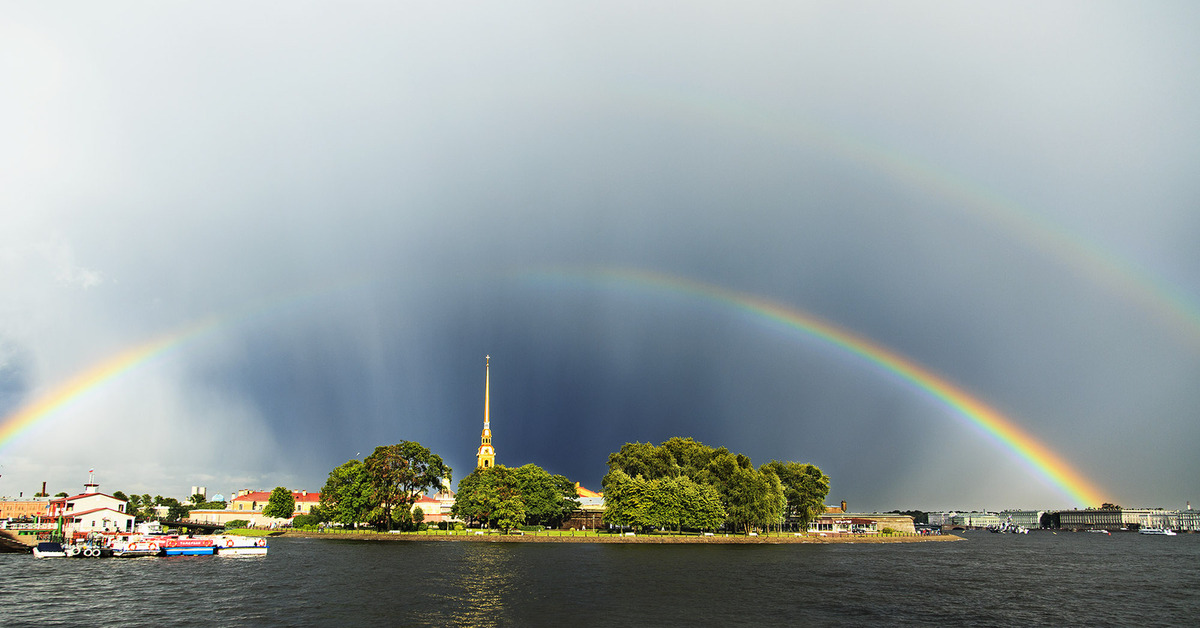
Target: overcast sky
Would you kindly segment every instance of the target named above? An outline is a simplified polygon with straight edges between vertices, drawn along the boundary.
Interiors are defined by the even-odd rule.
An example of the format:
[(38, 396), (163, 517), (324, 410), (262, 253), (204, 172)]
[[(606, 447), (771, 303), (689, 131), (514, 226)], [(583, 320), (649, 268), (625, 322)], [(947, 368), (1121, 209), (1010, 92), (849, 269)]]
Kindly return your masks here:
[(831, 499), (862, 510), (1073, 506), (1065, 492), (950, 410), (858, 357), (732, 308), (668, 290), (594, 278), (595, 268), (650, 271), (720, 286), (818, 316), (904, 355), (1004, 413), (1123, 505), (1179, 508), (1200, 498), (1200, 176), (1200, 11), (1195, 3), (689, 2), (647, 3), (4, 3), (0, 28), (0, 417), (10, 416), (123, 350), (215, 318), (218, 323), (80, 396), (0, 447), (0, 495), (79, 489), (94, 466), (102, 489), (184, 496), (193, 484), (226, 494), (240, 488), (319, 489), (332, 467), (398, 440), (417, 440), (445, 458), (460, 479), (474, 466), (483, 411), (484, 355), (492, 355), (492, 427), (500, 464), (534, 463), (598, 489), (608, 455), (626, 442), (688, 436), (753, 457), (814, 462), (832, 477)]

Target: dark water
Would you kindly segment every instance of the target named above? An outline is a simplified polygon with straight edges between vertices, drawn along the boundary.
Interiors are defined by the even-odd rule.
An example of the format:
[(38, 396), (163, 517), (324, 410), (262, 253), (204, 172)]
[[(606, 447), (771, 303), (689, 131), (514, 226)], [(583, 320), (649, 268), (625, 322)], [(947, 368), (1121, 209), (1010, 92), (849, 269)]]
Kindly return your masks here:
[(256, 558), (189, 557), (92, 560), (36, 560), (26, 555), (0, 555), (0, 626), (92, 625), (157, 626), (331, 626), (456, 625), (469, 626), (790, 625), (1109, 625), (1197, 625), (1200, 621), (1200, 534), (1171, 537), (1038, 532), (1025, 536), (997, 535), (970, 532), (963, 542), (893, 545), (828, 545), (739, 546), (440, 543), (274, 539), (269, 556)]

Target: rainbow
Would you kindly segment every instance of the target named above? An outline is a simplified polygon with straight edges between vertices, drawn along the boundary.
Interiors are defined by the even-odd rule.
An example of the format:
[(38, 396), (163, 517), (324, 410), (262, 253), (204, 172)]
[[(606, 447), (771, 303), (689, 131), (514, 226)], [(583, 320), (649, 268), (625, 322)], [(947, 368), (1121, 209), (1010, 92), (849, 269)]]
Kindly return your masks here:
[(184, 344), (235, 322), (250, 319), (302, 301), (333, 292), (338, 292), (370, 283), (368, 279), (356, 278), (349, 281), (289, 292), (258, 300), (220, 316), (210, 316), (126, 349), (95, 364), (7, 416), (0, 418), (0, 450), (4, 449), (20, 436), (84, 398), (90, 393)]
[(1014, 421), (939, 375), (912, 360), (881, 345), (802, 311), (747, 294), (692, 280), (648, 271), (628, 269), (603, 269), (586, 271), (547, 271), (526, 273), (528, 278), (617, 284), (688, 295), (713, 303), (743, 311), (814, 337), (882, 368), (927, 394), (987, 434), (1081, 506), (1097, 506), (1104, 502), (1104, 493), (1062, 458), (1019, 427)]
[(208, 319), (201, 322), (139, 344), (106, 359), (78, 374), (49, 393), (18, 409), (0, 422), (0, 450), (42, 421), (47, 419), (81, 399), (88, 393), (132, 370), (155, 359), (189, 339), (217, 327), (218, 319)]
[(587, 98), (585, 106), (593, 108), (604, 101), (615, 107), (634, 107), (642, 111), (657, 110), (673, 121), (693, 118), (708, 125), (716, 121), (774, 141), (812, 147), (827, 154), (869, 167), (900, 183), (946, 199), (955, 209), (998, 227), (1050, 258), (1056, 259), (1081, 277), (1139, 306), (1188, 339), (1193, 346), (1200, 347), (1200, 305), (1182, 289), (1102, 247), (1048, 220), (1015, 201), (943, 168), (938, 168), (917, 158), (862, 139), (830, 126), (788, 120), (746, 103), (705, 94), (677, 92), (647, 87), (630, 89), (615, 84), (603, 93), (575, 94), (574, 98)]

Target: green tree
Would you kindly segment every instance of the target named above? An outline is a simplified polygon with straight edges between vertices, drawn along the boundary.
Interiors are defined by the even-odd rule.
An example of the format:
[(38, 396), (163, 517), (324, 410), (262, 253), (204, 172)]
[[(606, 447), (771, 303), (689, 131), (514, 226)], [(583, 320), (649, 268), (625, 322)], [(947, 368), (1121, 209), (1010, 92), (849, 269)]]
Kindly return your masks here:
[(192, 506), (199, 509), (200, 505), (207, 501), (203, 494), (197, 493), (189, 497), (189, 501), (194, 505)]
[(807, 529), (808, 524), (825, 511), (825, 501), (830, 489), (830, 479), (815, 465), (796, 462), (782, 462), (773, 460), (762, 467), (778, 476), (783, 486), (786, 503), (785, 515), (789, 521), (795, 522), (802, 529)]
[(610, 525), (625, 526), (639, 528), (647, 525), (643, 518), (642, 502), (646, 492), (646, 480), (640, 475), (633, 477), (629, 476), (626, 472), (619, 468), (610, 471), (602, 481), (604, 491), (605, 503), (604, 521)]
[(295, 501), (292, 492), (286, 488), (281, 486), (274, 488), (268, 499), (268, 503), (263, 509), (262, 513), (264, 517), (285, 518), (292, 518), (295, 512)]
[(424, 522), (425, 518), (424, 511), (420, 506), (413, 508), (411, 518), (414, 524), (418, 525)]
[(535, 464), (527, 464), (512, 470), (515, 485), (525, 507), (525, 524), (558, 527), (579, 505), (574, 483), (564, 476), (551, 474)]
[(320, 493), (320, 517), (325, 521), (330, 521), (357, 528), (357, 524), (369, 521), (371, 512), (374, 506), (371, 499), (372, 489), (363, 463), (356, 459), (352, 459), (330, 471), (326, 482)]
[(116, 498), (122, 500), (127, 501), (129, 500), (128, 496), (121, 491), (118, 490), (113, 492), (112, 496)]
[(728, 504), (728, 515), (735, 525), (744, 529), (748, 533), (756, 526), (768, 527), (780, 523), (786, 502), (782, 485), (778, 477), (770, 471), (738, 468), (734, 473), (729, 485)]
[[(56, 499), (57, 498), (64, 498), (69, 496), (68, 493), (64, 492), (60, 492), (55, 494)], [(46, 493), (41, 493), (34, 496), (43, 497), (47, 497)]]
[(440, 457), (418, 443), (409, 441), (402, 441), (398, 444), (379, 447), (363, 462), (372, 492), (372, 502), (382, 510), (382, 517), (379, 523), (385, 529), (392, 529), (393, 509), (400, 506), (407, 513), (420, 493), (440, 486), (443, 478), (450, 479), (451, 468), (445, 464)]

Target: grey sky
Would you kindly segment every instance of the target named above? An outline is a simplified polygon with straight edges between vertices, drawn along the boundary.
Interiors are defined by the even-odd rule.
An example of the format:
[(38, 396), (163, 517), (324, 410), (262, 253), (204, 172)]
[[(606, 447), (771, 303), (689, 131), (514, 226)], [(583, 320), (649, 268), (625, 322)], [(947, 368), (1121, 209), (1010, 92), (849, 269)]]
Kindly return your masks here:
[(482, 412), (483, 355), (493, 355), (493, 418), (499, 463), (536, 463), (597, 489), (607, 454), (627, 441), (689, 436), (753, 456), (815, 462), (833, 477), (833, 497), (869, 509), (1072, 506), (1070, 499), (992, 440), (910, 387), (841, 351), (709, 302), (602, 282), (537, 280), (539, 270), (630, 267), (708, 282), (818, 315), (905, 355), (998, 408), (1125, 505), (1181, 506), (1194, 498), (1200, 414), (1200, 256), (1197, 252), (1200, 145), (1200, 12), (1189, 3), (646, 3), (580, 6), (520, 1), (496, 5), (405, 3), (8, 4), (0, 14), (0, 413), (6, 416), (124, 349), (215, 315), (224, 323), (90, 392), (0, 448), (0, 494), (74, 488), (94, 465), (105, 488), (182, 495), (189, 486), (318, 489), (330, 468), (377, 445), (417, 439), (445, 457), (460, 478), (473, 466)]

